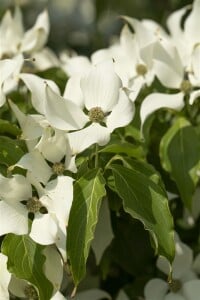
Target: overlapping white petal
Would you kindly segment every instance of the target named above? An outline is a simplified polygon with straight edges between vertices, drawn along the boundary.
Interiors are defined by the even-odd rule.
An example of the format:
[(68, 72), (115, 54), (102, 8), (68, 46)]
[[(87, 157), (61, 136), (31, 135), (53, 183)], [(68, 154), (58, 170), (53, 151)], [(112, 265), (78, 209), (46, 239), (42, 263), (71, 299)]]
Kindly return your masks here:
[(110, 138), (110, 130), (106, 127), (99, 125), (101, 124), (96, 123), (92, 123), (91, 125), (79, 131), (74, 132), (68, 134), (69, 143), (71, 148), (72, 155), (75, 155), (82, 152), (83, 151), (93, 144), (97, 143), (101, 146), (107, 144)]
[(7, 101), (9, 102), (10, 106), (14, 113), (19, 123), (22, 130), (22, 133), (21, 138), (27, 140), (32, 140), (36, 139), (42, 135), (43, 131), (43, 129), (40, 124), (41, 123), (45, 120), (43, 116), (39, 115), (26, 115), (21, 111), (19, 109), (16, 104), (14, 104), (11, 100)]
[(49, 214), (45, 214), (43, 215), (39, 214), (37, 215), (36, 215), (32, 224), (31, 230), (30, 234), (29, 234), (32, 239), (36, 242), (43, 245), (48, 245), (56, 243), (59, 238), (58, 233), (58, 224), (56, 219), (54, 215)]
[(45, 93), (46, 88), (46, 84), (48, 84), (51, 88), (53, 90), (58, 94), (60, 93), (59, 89), (57, 86), (53, 81), (49, 80), (45, 80), (38, 76), (33, 74), (29, 74), (23, 73), (21, 74), (20, 75), (21, 80), (22, 79), (30, 91), (31, 93), (31, 99), (33, 107), (40, 113), (43, 114), (45, 113), (45, 108), (44, 108), (46, 96), (46, 91)]
[(44, 249), (43, 254), (45, 255), (46, 259), (44, 265), (44, 272), (46, 276), (53, 285), (54, 289), (54, 293), (59, 290), (62, 282), (63, 274), (63, 266), (61, 258), (55, 246), (49, 246)]
[(89, 110), (95, 107), (99, 107), (105, 112), (111, 111), (114, 106), (117, 103), (119, 94), (119, 89), (121, 86), (121, 81), (114, 71), (113, 61), (108, 60), (99, 64), (93, 67), (89, 74), (81, 79), (81, 87), (83, 94), (85, 107)]
[(25, 33), (22, 42), (20, 51), (28, 53), (38, 51), (46, 44), (49, 32), (49, 20), (47, 11), (45, 10), (38, 16), (34, 26)]
[(184, 284), (183, 289), (183, 293), (185, 297), (185, 299), (190, 300), (194, 300), (199, 298), (200, 292), (200, 280), (198, 279), (190, 281), (189, 281)]
[(8, 286), (11, 278), (11, 274), (8, 272), (7, 268), (7, 264), (8, 258), (4, 254), (0, 253), (0, 299), (9, 300)]
[(25, 206), (19, 203), (14, 203), (13, 205), (4, 201), (0, 201), (0, 236), (8, 233), (12, 233), (20, 235), (29, 233), (28, 232), (28, 211)]
[(5, 14), (1, 22), (0, 27), (0, 36), (2, 36), (5, 38), (1, 39), (0, 48), (0, 56), (1, 58), (4, 54), (9, 55), (14, 55), (18, 53), (18, 49), (24, 34), (24, 31), (22, 21), (22, 16), (21, 11), (18, 6), (15, 9), (14, 16), (12, 16), (10, 11), (8, 10)]
[(118, 102), (114, 107), (112, 111), (108, 117), (107, 118), (106, 123), (107, 127), (111, 133), (115, 128), (123, 127), (129, 124), (131, 121), (133, 117), (135, 109), (133, 104), (129, 99), (125, 92), (126, 91), (121, 90), (119, 94), (119, 97)]
[(180, 294), (171, 293), (167, 294), (164, 298), (164, 300), (186, 300), (186, 298)]
[(70, 77), (68, 81), (67, 82), (64, 92), (63, 97), (66, 99), (68, 99), (76, 104), (80, 107), (83, 108), (84, 104), (83, 94), (82, 93), (80, 85), (81, 76), (79, 75), (75, 75), (71, 77)]
[(196, 90), (198, 91), (194, 91), (190, 94), (189, 103), (192, 105), (195, 101), (196, 99), (200, 97), (200, 90)]
[[(71, 77), (71, 76), (76, 75), (82, 75), (86, 73), (90, 70), (91, 66), (91, 64), (88, 58), (84, 56), (72, 56), (74, 57), (69, 57), (62, 63), (62, 67), (64, 71), (65, 71), (67, 75)], [(61, 58), (62, 60), (62, 57)]]
[(19, 202), (19, 201), (26, 200), (32, 195), (32, 190), (31, 186), (29, 182), (24, 176), (16, 174), (11, 178), (7, 178), (3, 176), (0, 173), (0, 199), (7, 202), (11, 204), (15, 204)]
[(164, 296), (166, 295), (168, 288), (168, 283), (160, 279), (151, 279), (146, 285), (144, 290), (145, 300), (164, 300)]
[[(177, 279), (180, 278), (186, 274), (191, 269), (193, 260), (193, 253), (191, 248), (190, 248), (185, 244), (178, 240), (175, 245), (176, 247), (176, 253), (175, 258), (172, 265), (173, 271), (173, 277)], [(162, 257), (158, 257), (160, 258), (157, 261), (157, 267), (166, 274), (169, 274), (169, 269), (170, 271), (169, 264), (166, 258)]]
[(200, 27), (200, 17), (199, 19), (200, 11), (200, 1), (198, 0), (194, 0), (192, 10), (190, 14), (186, 19), (184, 26), (184, 30), (186, 39), (191, 45), (191, 51), (195, 44), (196, 44), (200, 42), (200, 38), (199, 31), (196, 29)]
[(54, 180), (48, 182), (45, 188), (45, 196), (40, 199), (40, 200), (44, 205), (47, 209), (49, 213), (54, 213), (59, 221), (60, 222), (66, 225), (67, 225), (73, 198), (73, 180), (71, 177), (67, 176), (59, 176)]
[(75, 130), (80, 129), (85, 125), (88, 120), (88, 119), (79, 106), (78, 106), (71, 101), (65, 99), (60, 96), (56, 93), (47, 85), (46, 88), (45, 114), (45, 115), (50, 124), (54, 127), (61, 130)]
[(21, 55), (19, 55), (12, 59), (5, 59), (0, 61), (0, 75), (1, 73), (0, 80), (0, 107), (3, 106), (6, 100), (6, 96), (5, 95), (12, 90), (17, 86), (18, 80), (17, 75), (18, 75), (23, 64), (23, 59)]
[(54, 134), (53, 132), (52, 134), (52, 128), (47, 127), (44, 131), (42, 136), (39, 142), (36, 146), (35, 148), (38, 149), (45, 159), (54, 163), (61, 161), (62, 158), (70, 151), (67, 139), (63, 131), (55, 130)]
[(174, 94), (153, 93), (147, 96), (144, 100), (141, 106), (140, 114), (141, 120), (142, 127), (144, 123), (148, 116), (154, 112), (155, 111), (161, 108), (166, 108), (176, 110), (181, 110), (184, 106), (184, 95), (181, 91), (180, 93)]
[(14, 165), (23, 168), (31, 172), (36, 179), (44, 184), (46, 184), (48, 181), (53, 172), (43, 157), (37, 149), (35, 149), (35, 150), (29, 153), (27, 153)]

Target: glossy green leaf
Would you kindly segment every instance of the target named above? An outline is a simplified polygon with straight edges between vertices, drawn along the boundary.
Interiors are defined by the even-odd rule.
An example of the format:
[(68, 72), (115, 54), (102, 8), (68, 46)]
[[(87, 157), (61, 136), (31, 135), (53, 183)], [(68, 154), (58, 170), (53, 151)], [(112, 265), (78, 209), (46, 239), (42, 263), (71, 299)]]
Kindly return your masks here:
[(136, 146), (132, 144), (127, 142), (123, 142), (123, 143), (114, 144), (110, 144), (102, 149), (101, 148), (100, 152), (109, 153), (113, 153), (118, 154), (122, 153), (127, 155), (131, 157), (144, 157), (144, 152), (143, 148), (139, 145)]
[(141, 221), (144, 225), (145, 229), (149, 230), (154, 242), (156, 252), (161, 255), (165, 256), (171, 263), (173, 260), (175, 251), (174, 246), (173, 220), (168, 206), (168, 202), (166, 194), (160, 186), (142, 173), (120, 165), (112, 165), (111, 167), (113, 174), (116, 188), (118, 195), (122, 198), (124, 210), (133, 217)]
[(43, 266), (45, 261), (45, 257), (42, 253), (44, 247), (35, 243), (28, 235), (22, 235), (20, 236), (12, 234), (8, 234), (4, 239), (1, 249), (4, 254), (8, 257), (8, 268), (9, 272), (13, 273), (18, 278), (26, 280), (30, 283), (34, 285), (38, 292), (40, 300), (46, 300), (51, 298), (53, 291), (53, 286), (50, 281), (46, 278), (44, 273)]
[(98, 221), (99, 210), (102, 198), (106, 193), (104, 185), (105, 185), (104, 179), (102, 175), (100, 170), (95, 169), (89, 171), (76, 182), (74, 186), (74, 198), (69, 218), (69, 221), (67, 231), (67, 252), (71, 270), (74, 282), (76, 286), (77, 286), (84, 276), (86, 271), (86, 263), (89, 252), (91, 242), (94, 237), (94, 233), (97, 221)]
[(155, 169), (152, 165), (144, 161), (140, 160), (132, 159), (128, 157), (124, 157), (120, 159), (122, 159), (123, 163), (124, 166), (134, 170), (140, 173), (142, 173), (157, 184), (160, 184), (162, 187), (163, 185), (163, 183), (161, 179), (160, 175)]
[(5, 165), (8, 167), (14, 164), (22, 157), (24, 153), (22, 150), (19, 146), (19, 141), (15, 140), (12, 139), (4, 136), (0, 136), (0, 163)]
[(192, 197), (195, 190), (196, 185), (198, 181), (198, 170), (200, 170), (200, 141), (195, 129), (187, 120), (183, 118), (179, 118), (163, 137), (160, 144), (160, 156), (163, 168), (168, 171), (176, 183), (182, 199), (185, 205), (190, 209), (192, 204)]
[(18, 127), (17, 125), (13, 124), (10, 122), (6, 120), (0, 119), (0, 135), (6, 135), (6, 134), (16, 137), (20, 135), (21, 131)]

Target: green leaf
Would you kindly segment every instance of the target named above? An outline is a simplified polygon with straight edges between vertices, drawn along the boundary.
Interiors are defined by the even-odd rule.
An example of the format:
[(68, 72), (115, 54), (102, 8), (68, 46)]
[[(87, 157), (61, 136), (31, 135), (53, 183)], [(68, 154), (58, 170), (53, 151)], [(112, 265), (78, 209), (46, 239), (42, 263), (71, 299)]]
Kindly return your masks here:
[(160, 175), (151, 164), (147, 163), (146, 162), (141, 160), (131, 159), (127, 157), (122, 157), (123, 165), (129, 168), (134, 169), (134, 170), (140, 172), (138, 173), (142, 173), (157, 184), (160, 184), (162, 187), (163, 185), (163, 183), (161, 179)]
[(21, 131), (18, 127), (17, 125), (13, 124), (6, 120), (0, 119), (0, 135), (6, 135), (6, 134), (16, 137), (20, 135)]
[(39, 299), (42, 300), (50, 299), (52, 295), (53, 291), (53, 286), (49, 280), (45, 276), (43, 270), (43, 266), (45, 261), (45, 257), (42, 253), (44, 247), (35, 243), (28, 235), (22, 235), (20, 236), (12, 234), (8, 234), (4, 239), (2, 245), (2, 251), (8, 258), (8, 270), (12, 273), (18, 278), (26, 280), (32, 284), (37, 290), (39, 295)]
[(183, 118), (179, 118), (163, 137), (160, 144), (160, 156), (163, 168), (170, 173), (171, 177), (175, 181), (181, 196), (182, 200), (187, 207), (191, 210), (192, 202), (192, 197), (194, 193), (196, 185), (198, 181), (198, 170), (200, 170), (200, 141), (195, 129), (187, 120)]
[(137, 146), (127, 142), (122, 142), (124, 143), (116, 144), (110, 144), (99, 151), (99, 152), (108, 153), (113, 153), (118, 154), (123, 153), (131, 157), (144, 157), (144, 151), (141, 145), (137, 145)]
[(112, 165), (111, 168), (114, 176), (115, 184), (118, 195), (122, 198), (124, 210), (132, 216), (142, 222), (147, 230), (149, 230), (155, 244), (155, 248), (158, 254), (165, 256), (172, 263), (175, 253), (174, 244), (173, 219), (169, 210), (167, 197), (163, 189), (149, 178), (142, 173), (126, 167), (118, 165)]
[(102, 175), (100, 170), (95, 169), (89, 171), (75, 183), (74, 188), (74, 198), (72, 206), (70, 213), (68, 226), (67, 231), (67, 252), (69, 261), (71, 266), (71, 270), (74, 282), (76, 286), (77, 286), (84, 276), (86, 271), (86, 263), (89, 252), (91, 242), (94, 236), (95, 227), (98, 219), (100, 205), (103, 197), (106, 193), (104, 185), (105, 185), (104, 179)]
[(12, 139), (4, 136), (0, 136), (0, 163), (5, 165), (8, 167), (14, 164), (22, 157), (24, 153), (22, 150), (19, 146), (19, 141), (15, 140)]

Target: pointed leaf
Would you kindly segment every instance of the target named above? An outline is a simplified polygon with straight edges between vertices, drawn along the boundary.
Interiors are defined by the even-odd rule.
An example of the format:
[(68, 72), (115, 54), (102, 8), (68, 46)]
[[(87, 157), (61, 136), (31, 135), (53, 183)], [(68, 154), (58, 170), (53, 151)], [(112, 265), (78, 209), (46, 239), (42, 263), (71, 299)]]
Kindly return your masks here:
[(173, 220), (169, 210), (168, 204), (167, 197), (163, 189), (149, 178), (142, 173), (126, 167), (118, 165), (112, 165), (111, 168), (112, 168), (115, 184), (118, 195), (122, 198), (124, 210), (128, 213), (133, 217), (141, 221), (144, 225), (147, 230), (149, 230), (155, 244), (155, 248), (159, 254), (164, 256), (168, 258), (171, 263), (174, 257), (174, 243), (173, 224)]
[(180, 193), (182, 199), (185, 205), (190, 209), (192, 204), (192, 198), (198, 179), (198, 170), (200, 170), (200, 141), (195, 129), (187, 120), (183, 118), (179, 118), (174, 124), (167, 132), (162, 139), (160, 145), (160, 155), (162, 164), (165, 170), (169, 172), (176, 183)]
[(103, 177), (100, 170), (95, 169), (89, 171), (82, 177), (78, 180), (74, 186), (74, 198), (71, 209), (67, 231), (67, 252), (71, 267), (72, 274), (75, 285), (77, 286), (84, 276), (86, 271), (86, 262), (89, 252), (90, 245), (92, 240), (94, 236), (95, 227), (98, 220), (99, 210), (102, 198), (106, 193), (104, 186), (105, 185)]
[(26, 280), (30, 283), (34, 285), (37, 290), (39, 295), (39, 299), (42, 300), (50, 299), (52, 295), (53, 291), (53, 287), (51, 283), (45, 276), (43, 270), (43, 266), (45, 261), (45, 257), (42, 253), (44, 247), (35, 243), (28, 235), (22, 235), (20, 236), (12, 234), (8, 234), (5, 238), (2, 245), (2, 251), (8, 258), (8, 268), (9, 272), (13, 273), (18, 278)]

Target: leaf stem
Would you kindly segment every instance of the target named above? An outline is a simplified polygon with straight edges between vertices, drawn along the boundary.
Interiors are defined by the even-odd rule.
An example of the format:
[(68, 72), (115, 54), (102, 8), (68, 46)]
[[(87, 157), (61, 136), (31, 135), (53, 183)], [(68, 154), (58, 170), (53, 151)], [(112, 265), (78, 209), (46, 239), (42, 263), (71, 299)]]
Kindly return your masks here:
[(98, 148), (99, 150), (98, 144), (95, 144), (95, 168), (98, 168)]

